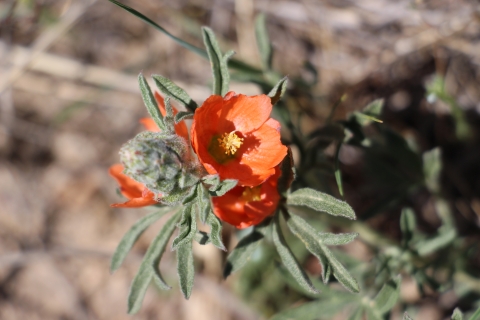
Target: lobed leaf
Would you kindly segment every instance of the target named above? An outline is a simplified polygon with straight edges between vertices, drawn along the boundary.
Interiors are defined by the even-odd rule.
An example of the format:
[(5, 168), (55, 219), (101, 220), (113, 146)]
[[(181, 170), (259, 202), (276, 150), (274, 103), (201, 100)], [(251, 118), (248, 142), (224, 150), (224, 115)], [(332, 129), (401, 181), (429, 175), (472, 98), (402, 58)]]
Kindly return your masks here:
[(331, 267), (331, 271), (337, 280), (349, 291), (357, 293), (359, 292), (359, 287), (357, 282), (339, 261), (335, 258), (333, 254), (321, 240), (321, 237), (317, 234), (316, 230), (309, 225), (305, 220), (296, 215), (286, 215), (287, 224), (290, 229), (305, 245), (308, 250), (319, 259), (325, 272), (324, 277), (324, 282), (328, 277), (327, 270)]
[(161, 278), (158, 268), (158, 263), (172, 234), (175, 229), (176, 224), (180, 216), (177, 212), (167, 221), (150, 245), (141, 263), (139, 270), (133, 279), (128, 298), (128, 314), (135, 314), (140, 308), (146, 291), (152, 279), (155, 277), (155, 282), (163, 289), (168, 289), (170, 288)]
[(356, 218), (355, 214), (352, 208), (345, 202), (337, 199), (327, 194), (308, 188), (304, 188), (296, 191), (290, 194), (287, 199), (287, 204), (289, 205), (306, 206), (317, 211), (325, 212), (332, 215), (337, 216), (341, 216), (350, 219), (355, 220)]
[(272, 106), (273, 105), (274, 105), (281, 99), (285, 92), (287, 88), (288, 81), (288, 77), (285, 77), (280, 80), (268, 94), (268, 95), (271, 99)]
[(318, 293), (318, 290), (312, 285), (311, 281), (306, 273), (302, 268), (289, 247), (285, 240), (281, 230), (278, 217), (279, 215), (277, 214), (274, 219), (273, 230), (272, 234), (273, 238), (273, 241), (277, 251), (279, 254), (283, 264), (292, 275), (302, 288), (312, 293)]
[(185, 298), (189, 299), (192, 291), (194, 280), (194, 262), (191, 242), (187, 242), (179, 246), (177, 250), (177, 268), (181, 290)]
[(226, 262), (223, 273), (223, 277), (226, 278), (231, 274), (235, 272), (244, 266), (249, 260), (254, 251), (256, 250), (263, 239), (264, 235), (260, 232), (254, 229), (251, 233), (241, 239), (233, 250), (228, 256)]
[(229, 75), (227, 62), (229, 57), (234, 53), (230, 52), (224, 57), (223, 57), (215, 36), (213, 32), (210, 28), (206, 27), (202, 27), (202, 30), (204, 42), (208, 55), (211, 64), (213, 75), (213, 94), (224, 96), (228, 92), (230, 77)]
[(180, 223), (180, 231), (178, 236), (173, 240), (172, 247), (172, 251), (177, 249), (181, 246), (191, 242), (195, 236), (197, 231), (196, 218), (194, 212), (193, 203), (191, 202), (184, 205), (183, 208), (182, 217)]
[[(144, 76), (140, 73), (138, 77), (139, 84), (141, 92), (142, 97), (145, 105), (150, 116), (154, 121), (160, 129), (165, 130), (165, 126), (164, 124), (163, 117), (158, 107), (157, 103), (151, 90)], [(111, 1), (113, 0), (108, 0)]]
[(210, 235), (210, 239), (212, 244), (221, 250), (226, 251), (226, 249), (223, 243), (222, 238), (222, 223), (220, 219), (216, 216), (210, 211), (207, 218), (207, 223), (210, 227), (211, 228)]
[(152, 77), (158, 89), (166, 96), (170, 96), (177, 101), (186, 108), (192, 111), (196, 111), (197, 105), (195, 101), (190, 98), (186, 91), (167, 78), (160, 75), (153, 75)]
[[(153, 212), (138, 220), (127, 232), (123, 237), (117, 247), (112, 257), (111, 261), (110, 270), (112, 273), (118, 269), (121, 265), (134, 244), (140, 236), (149, 226), (155, 222), (164, 215), (168, 211), (164, 210)], [(172, 209), (168, 208), (170, 210)]]

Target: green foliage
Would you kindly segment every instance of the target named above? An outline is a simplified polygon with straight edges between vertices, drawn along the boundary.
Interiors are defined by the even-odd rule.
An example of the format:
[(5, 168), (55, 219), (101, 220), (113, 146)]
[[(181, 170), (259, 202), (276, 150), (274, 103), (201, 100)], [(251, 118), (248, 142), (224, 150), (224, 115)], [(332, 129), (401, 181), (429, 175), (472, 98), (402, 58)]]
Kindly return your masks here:
[(344, 217), (352, 220), (356, 219), (355, 214), (352, 208), (345, 202), (337, 199), (327, 194), (308, 188), (303, 188), (305, 189), (300, 189), (288, 195), (287, 202), (288, 205), (299, 206), (306, 206), (316, 211), (323, 212), (327, 213), (331, 215)]
[(221, 52), (213, 31), (209, 28), (203, 26), (202, 30), (204, 42), (208, 55), (211, 64), (213, 75), (213, 94), (224, 96), (228, 92), (230, 77), (228, 70), (227, 60), (235, 53), (233, 51), (229, 51), (223, 56)]
[(276, 215), (273, 226), (273, 233), (272, 231), (274, 245), (281, 259), (283, 264), (301, 286), (304, 289), (312, 293), (318, 293), (317, 289), (312, 285), (311, 281), (306, 273), (300, 265), (298, 261), (292, 252), (290, 248), (286, 242), (281, 229), (278, 217), (280, 217)]
[(255, 20), (255, 30), (257, 45), (260, 55), (262, 63), (264, 69), (268, 70), (271, 69), (272, 57), (272, 53), (273, 53), (266, 26), (266, 19), (264, 14), (259, 14)]
[[(336, 245), (341, 244), (340, 237), (330, 234), (323, 234), (319, 235), (316, 230), (311, 227), (305, 220), (296, 215), (290, 215), (285, 212), (285, 217), (289, 228), (304, 244), (309, 251), (318, 259), (322, 266), (322, 277), (325, 284), (329, 281), (330, 273), (332, 273), (335, 277), (345, 288), (351, 292), (357, 292), (361, 291), (357, 282), (340, 262), (336, 259), (331, 251), (327, 248), (327, 244), (322, 239), (328, 238), (327, 242), (332, 242)], [(346, 243), (345, 239), (342, 240)]]
[(271, 99), (272, 106), (273, 105), (275, 105), (282, 97), (285, 93), (287, 88), (288, 82), (288, 78), (284, 77), (274, 86), (268, 94), (268, 95)]
[[(477, 272), (465, 261), (478, 248), (458, 236), (451, 206), (442, 197), (440, 186), (442, 169), (442, 151), (440, 146), (421, 154), (419, 147), (380, 121), (383, 107), (383, 99), (374, 100), (362, 110), (348, 114), (346, 120), (336, 121), (336, 109), (345, 99), (345, 94), (333, 106), (324, 126), (307, 135), (302, 132), (302, 117), (311, 115), (310, 106), (322, 105), (322, 99), (313, 90), (318, 78), (318, 70), (307, 62), (301, 70), (311, 78), (297, 77), (283, 78), (271, 68), (273, 50), (268, 35), (264, 15), (258, 16), (255, 24), (257, 41), (262, 63), (262, 70), (231, 58), (232, 51), (223, 55), (211, 29), (203, 27), (202, 32), (206, 51), (175, 37), (141, 13), (114, 0), (110, 0), (169, 36), (183, 46), (210, 60), (213, 76), (213, 94), (224, 95), (228, 92), (230, 76), (227, 67), (237, 70), (231, 78), (256, 83), (271, 99), (274, 116), (289, 133), (282, 138), (286, 144), (295, 145), (300, 161), (295, 170), (291, 149), (280, 165), (282, 174), (278, 182), (278, 190), (282, 198), (274, 216), (258, 226), (242, 239), (227, 257), (223, 274), (225, 278), (242, 268), (242, 274), (237, 283), (251, 302), (268, 315), (285, 308), (293, 302), (309, 301), (275, 315), (273, 319), (330, 319), (342, 311), (350, 320), (385, 319), (398, 302), (401, 278), (399, 274), (414, 278), (422, 295), (426, 288), (440, 293), (453, 288), (459, 297), (478, 298)], [(192, 243), (211, 244), (226, 251), (222, 238), (222, 223), (212, 212), (211, 197), (223, 195), (237, 185), (237, 180), (221, 180), (218, 175), (209, 175), (186, 155), (189, 147), (175, 143), (158, 147), (154, 162), (147, 153), (142, 164), (163, 161), (160, 170), (143, 170), (141, 180), (155, 191), (163, 191), (162, 203), (170, 206), (183, 205), (182, 214), (174, 215), (151, 244), (135, 277), (129, 297), (129, 312), (134, 313), (139, 309), (148, 286), (152, 280), (161, 289), (169, 288), (160, 275), (158, 266), (166, 245), (177, 225), (180, 232), (171, 245), (177, 255), (177, 268), (181, 289), (187, 300), (192, 293), (194, 274)], [(155, 84), (165, 96), (167, 115), (163, 118), (144, 76), (138, 75), (143, 99), (149, 113), (163, 133), (151, 136), (149, 148), (174, 135), (174, 123), (193, 118), (193, 112), (198, 106), (184, 90), (162, 76), (153, 76)], [(347, 176), (342, 178), (339, 153), (347, 145), (361, 152), (367, 178), (372, 181), (378, 197), (365, 199), (359, 222), (349, 204), (332, 196), (330, 188), (334, 176), (341, 198), (362, 197), (368, 188), (362, 188), (356, 196), (349, 195), (346, 186)], [(439, 98), (450, 105), (455, 122), (457, 136), (462, 139), (470, 137), (471, 128), (454, 98), (445, 92), (443, 79), (437, 77), (428, 89), (431, 98)], [(140, 219), (123, 238), (112, 259), (112, 271), (118, 268), (141, 233), (162, 215), (155, 213)], [(434, 213), (440, 217), (440, 225), (436, 232), (424, 233), (424, 216), (407, 207), (419, 208), (412, 197), (420, 191), (428, 195)], [(399, 223), (401, 241), (370, 228), (365, 221), (375, 216), (386, 221), (392, 220), (381, 215), (394, 214), (403, 208)], [(345, 245), (355, 240), (358, 235), (375, 255), (373, 261), (361, 262), (331, 246)], [(321, 280), (314, 277), (315, 269), (307, 268), (312, 277), (302, 268), (312, 254), (322, 265)], [(170, 97), (189, 110), (173, 116)], [(182, 165), (161, 156), (169, 148), (179, 155)], [(343, 288), (327, 285), (332, 276), (347, 290), (358, 294), (346, 293)], [(141, 163), (130, 163), (129, 175), (134, 176)], [(289, 84), (293, 99), (281, 99)], [(312, 213), (312, 209), (329, 215), (313, 215), (312, 220), (302, 216)], [(209, 226), (210, 233), (198, 230), (200, 222)], [(333, 156), (324, 152), (328, 146), (337, 147)], [(457, 308), (451, 319), (464, 319)], [(470, 319), (480, 319), (479, 309)], [(281, 263), (271, 264), (272, 260), (279, 257)], [(152, 175), (158, 171), (163, 174), (162, 178)], [(406, 312), (403, 319), (411, 319)], [(346, 233), (330, 233), (339, 230)]]
[(457, 102), (445, 89), (445, 80), (442, 76), (436, 75), (433, 80), (427, 87), (427, 92), (428, 100), (432, 102), (438, 98), (450, 106), (450, 110), (452, 115), (455, 122), (455, 129), (457, 138), (461, 140), (468, 139), (471, 135), (471, 129), (470, 125), (467, 120), (464, 112), (459, 106)]
[[(167, 97), (171, 97), (177, 101), (186, 108), (192, 111), (196, 111), (197, 105), (195, 101), (193, 101), (185, 91), (170, 80), (160, 75), (153, 75), (152, 77), (158, 89)], [(177, 121), (178, 122), (181, 120)]]
[(187, 242), (180, 244), (177, 250), (177, 268), (181, 290), (185, 298), (188, 300), (192, 292), (194, 280), (194, 262), (191, 242)]
[(128, 313), (133, 314), (139, 311), (146, 291), (151, 281), (155, 278), (155, 282), (161, 289), (166, 290), (170, 288), (161, 278), (158, 268), (158, 264), (169, 240), (175, 229), (176, 223), (181, 216), (176, 212), (165, 224), (154, 240), (151, 243), (143, 259), (139, 269), (132, 283), (128, 298)]
[(225, 279), (231, 274), (235, 272), (244, 266), (248, 261), (253, 253), (258, 247), (261, 242), (264, 238), (264, 233), (262, 228), (255, 227), (253, 231), (239, 241), (239, 242), (232, 252), (228, 255), (226, 263), (224, 268), (223, 275)]
[[(123, 237), (117, 247), (112, 257), (111, 261), (110, 270), (112, 273), (118, 269), (121, 265), (134, 244), (145, 230), (152, 224), (163, 216), (167, 211), (164, 207), (163, 210), (153, 212), (142, 218), (137, 221)], [(166, 209), (171, 210), (171, 207)]]
[(138, 79), (141, 92), (143, 100), (148, 112), (151, 117), (155, 122), (160, 129), (165, 130), (165, 126), (164, 124), (163, 117), (160, 111), (153, 94), (145, 78), (142, 74), (139, 74)]
[(438, 147), (424, 153), (422, 157), (423, 157), (423, 170), (425, 178), (425, 183), (428, 189), (433, 193), (438, 193), (440, 184), (440, 175), (442, 168), (441, 151)]
[(395, 305), (400, 295), (400, 289), (401, 277), (399, 276), (384, 284), (382, 288), (373, 301), (372, 308), (376, 310), (379, 314), (383, 315), (390, 311)]
[(463, 313), (459, 310), (461, 309), (456, 308), (453, 313), (451, 319), (452, 320), (463, 320)]

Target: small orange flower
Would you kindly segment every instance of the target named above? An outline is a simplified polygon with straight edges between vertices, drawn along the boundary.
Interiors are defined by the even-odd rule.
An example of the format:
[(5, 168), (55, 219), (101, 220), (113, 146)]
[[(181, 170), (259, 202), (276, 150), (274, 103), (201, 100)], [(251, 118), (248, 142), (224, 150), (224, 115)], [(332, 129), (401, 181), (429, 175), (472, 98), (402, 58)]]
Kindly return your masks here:
[[(175, 130), (177, 134), (182, 137), (187, 141), (189, 140), (188, 129), (184, 121), (175, 124)], [(160, 130), (152, 118), (141, 118), (140, 121), (148, 131), (159, 132)], [(164, 117), (166, 114), (166, 110), (163, 97), (161, 97), (159, 93), (155, 92), (155, 98), (159, 107), (161, 113)], [(175, 116), (179, 111), (173, 106), (173, 112)]]
[(111, 166), (109, 170), (109, 174), (120, 184), (120, 190), (121, 194), (130, 200), (123, 203), (119, 203), (111, 204), (111, 207), (120, 207), (129, 208), (142, 207), (152, 205), (158, 203), (155, 200), (155, 194), (149, 190), (142, 184), (132, 179), (126, 175), (122, 173), (124, 169), (123, 164), (116, 164)]
[(270, 117), (272, 106), (270, 98), (266, 95), (250, 96), (229, 92), (226, 96), (212, 95), (195, 111), (194, 120), (191, 130), (192, 145), (199, 159), (209, 174), (219, 174), (221, 179), (237, 179), (240, 186), (258, 186), (275, 173), (275, 167), (284, 159), (288, 149), (280, 142), (280, 124)]
[(274, 174), (262, 184), (255, 187), (247, 187), (237, 186), (222, 196), (212, 198), (213, 210), (216, 216), (220, 219), (234, 226), (239, 229), (243, 229), (260, 223), (267, 217), (273, 214), (277, 207), (280, 197), (277, 188), (277, 183), (282, 171), (277, 167)]

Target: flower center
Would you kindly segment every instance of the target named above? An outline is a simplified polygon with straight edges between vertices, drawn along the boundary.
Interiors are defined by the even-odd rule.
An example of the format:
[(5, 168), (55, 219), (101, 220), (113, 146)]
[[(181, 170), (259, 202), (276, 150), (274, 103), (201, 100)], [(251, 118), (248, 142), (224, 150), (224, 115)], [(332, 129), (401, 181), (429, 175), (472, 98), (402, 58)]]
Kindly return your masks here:
[(261, 200), (261, 184), (260, 186), (252, 187), (246, 187), (242, 194), (242, 199), (246, 201), (246, 202), (259, 201)]
[(235, 133), (235, 131), (233, 131), (229, 133), (225, 133), (219, 138), (216, 140), (219, 142), (219, 146), (222, 148), (226, 155), (234, 155), (243, 143), (243, 138), (238, 137)]

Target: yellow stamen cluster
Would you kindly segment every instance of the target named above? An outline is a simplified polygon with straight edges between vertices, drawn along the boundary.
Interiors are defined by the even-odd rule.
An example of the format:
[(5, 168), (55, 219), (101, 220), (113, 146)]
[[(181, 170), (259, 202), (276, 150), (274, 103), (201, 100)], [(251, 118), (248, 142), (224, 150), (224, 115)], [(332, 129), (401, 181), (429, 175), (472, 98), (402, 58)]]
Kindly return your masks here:
[(261, 186), (258, 186), (254, 187), (246, 187), (242, 194), (242, 197), (246, 202), (259, 201), (261, 200)]
[(222, 137), (217, 139), (221, 148), (225, 151), (225, 154), (230, 155), (234, 155), (238, 149), (239, 149), (242, 144), (244, 139), (243, 138), (239, 138), (235, 133), (235, 131), (231, 131), (233, 132), (223, 134)]

